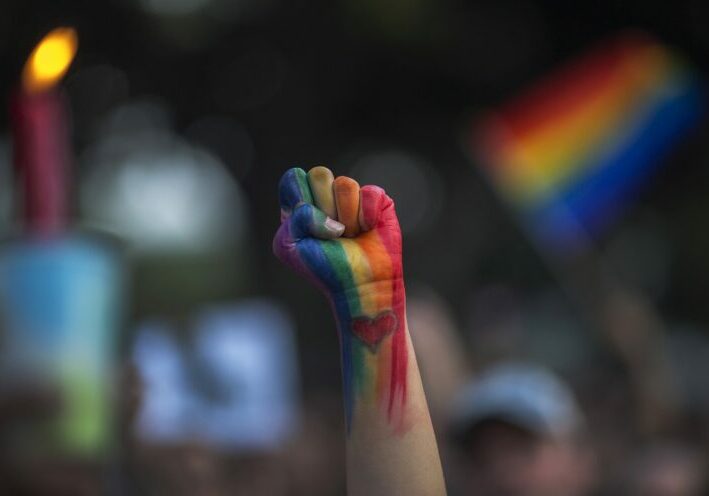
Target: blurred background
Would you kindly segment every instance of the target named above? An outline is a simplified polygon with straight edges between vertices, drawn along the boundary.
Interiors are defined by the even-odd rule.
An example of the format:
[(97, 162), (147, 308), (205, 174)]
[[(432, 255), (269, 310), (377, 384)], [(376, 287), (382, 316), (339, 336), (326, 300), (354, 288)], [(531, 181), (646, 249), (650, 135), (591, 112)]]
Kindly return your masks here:
[[(364, 184), (381, 184), (395, 200), (402, 227), (410, 323), (452, 494), (705, 494), (704, 467), (709, 444), (709, 234), (703, 231), (709, 210), (708, 127), (703, 111), (706, 75), (709, 70), (709, 7), (703, 2), (586, 2), (418, 0), (403, 1), (161, 0), (50, 1), (4, 0), (0, 8), (0, 127), (0, 269), (3, 318), (0, 483), (2, 494), (342, 494), (344, 490), (343, 428), (337, 336), (327, 303), (316, 291), (277, 263), (270, 244), (279, 221), (277, 181), (287, 167), (325, 165)], [(482, 373), (500, 362), (531, 363), (555, 374), (573, 392), (581, 420), (572, 437), (580, 477), (558, 491), (512, 488), (483, 490), (473, 454), (485, 448), (460, 441), (453, 424), (470, 434), (474, 421), (459, 398)], [(75, 61), (59, 85), (68, 107), (68, 225), (55, 247), (28, 236), (21, 217), (22, 188), (13, 165), (12, 107), (26, 58), (43, 36), (56, 26), (73, 26), (80, 37)], [(548, 156), (516, 140), (515, 130), (541, 128), (558, 114), (563, 129), (563, 100), (602, 105), (588, 88), (620, 89), (607, 105), (614, 113), (582, 118), (606, 133), (568, 150), (567, 169), (585, 171), (542, 187), (547, 204), (519, 201), (498, 169), (510, 166), (499, 150), (514, 149), (526, 157), (519, 167), (543, 165)], [(648, 45), (662, 66), (633, 66), (632, 84), (606, 78), (619, 51), (634, 64)], [(573, 229), (547, 233), (549, 204), (574, 217)], [(552, 144), (582, 142), (588, 128), (581, 124), (569, 134), (546, 134)], [(69, 406), (74, 406), (59, 435), (39, 428)], [(47, 316), (36, 341), (17, 338), (38, 315)], [(100, 336), (88, 344), (70, 339), (85, 326)], [(593, 170), (622, 170), (597, 182)], [(600, 199), (577, 208), (573, 198)], [(582, 189), (573, 197), (566, 195), (571, 182)], [(67, 300), (55, 310), (47, 310), (59, 297)], [(48, 345), (56, 327), (63, 337)]]

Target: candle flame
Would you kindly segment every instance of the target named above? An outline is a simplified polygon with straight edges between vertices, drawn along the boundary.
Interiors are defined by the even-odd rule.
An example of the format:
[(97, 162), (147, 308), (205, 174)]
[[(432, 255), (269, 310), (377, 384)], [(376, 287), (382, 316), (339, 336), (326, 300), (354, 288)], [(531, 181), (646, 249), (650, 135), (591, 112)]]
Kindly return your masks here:
[(77, 32), (72, 28), (63, 27), (55, 29), (48, 33), (34, 49), (24, 67), (22, 80), (23, 88), (30, 93), (37, 93), (45, 91), (54, 86), (66, 73), (76, 53), (78, 42)]

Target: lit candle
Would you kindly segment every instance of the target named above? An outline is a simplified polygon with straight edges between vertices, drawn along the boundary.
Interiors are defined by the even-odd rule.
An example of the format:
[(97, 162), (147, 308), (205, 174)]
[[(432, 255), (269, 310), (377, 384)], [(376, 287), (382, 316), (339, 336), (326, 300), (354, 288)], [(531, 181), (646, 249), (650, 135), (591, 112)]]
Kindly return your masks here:
[(62, 28), (50, 32), (32, 52), (24, 68), (21, 85), (12, 97), (12, 120), (15, 163), (20, 176), (25, 233), (0, 244), (0, 325), (4, 344), (0, 349), (0, 370), (7, 373), (9, 388), (33, 391), (38, 385), (56, 393), (60, 407), (46, 418), (46, 425), (29, 424), (11, 443), (10, 451), (44, 456), (48, 454), (100, 459), (112, 446), (114, 402), (111, 394), (115, 389), (116, 346), (120, 320), (122, 267), (115, 251), (98, 236), (76, 233), (67, 228), (67, 168), (70, 155), (67, 127), (67, 103), (58, 85), (76, 54), (77, 38), (74, 29)]
[(49, 33), (35, 48), (25, 64), (20, 87), (13, 96), (11, 105), (13, 136), (14, 161), (21, 178), (22, 212), (25, 227), (31, 234), (45, 236), (60, 233), (64, 228), (67, 220), (66, 175), (70, 152), (67, 128), (67, 104), (58, 84), (68, 69), (75, 55), (77, 47), (77, 34), (72, 28), (57, 28)]

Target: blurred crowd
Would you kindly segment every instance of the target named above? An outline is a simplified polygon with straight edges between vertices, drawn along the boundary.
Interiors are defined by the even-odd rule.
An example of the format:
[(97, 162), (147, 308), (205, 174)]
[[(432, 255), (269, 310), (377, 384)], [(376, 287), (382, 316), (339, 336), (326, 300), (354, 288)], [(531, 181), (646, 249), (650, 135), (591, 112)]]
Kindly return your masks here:
[[(506, 288), (494, 287), (477, 294), (471, 305), (476, 314), (474, 331), (461, 329), (446, 303), (429, 288), (416, 287), (409, 299), (410, 326), (422, 373), (451, 495), (702, 495), (707, 494), (706, 465), (706, 412), (700, 407), (645, 403), (624, 366), (609, 358), (594, 358), (569, 368), (558, 367), (520, 347), (512, 354), (513, 343), (521, 338), (519, 324), (535, 320), (535, 312), (554, 312), (548, 308), (522, 307)], [(32, 436), (12, 441), (61, 412), (61, 400), (52, 388), (35, 385), (3, 394), (0, 404), (0, 432), (6, 442), (2, 454), (2, 494), (200, 494), (327, 495), (344, 493), (344, 439), (341, 398), (337, 390), (319, 389), (289, 397), (289, 389), (268, 384), (269, 371), (261, 369), (257, 378), (245, 367), (231, 377), (269, 391), (270, 400), (248, 398), (248, 384), (230, 384), (240, 392), (232, 407), (224, 398), (211, 398), (211, 408), (190, 412), (192, 421), (215, 422), (210, 431), (175, 423), (179, 398), (169, 399), (166, 377), (152, 376), (166, 361), (156, 350), (156, 329), (147, 332), (132, 358), (123, 362), (119, 381), (113, 444), (109, 450), (76, 456), (45, 446), (29, 453), (23, 446)], [(259, 302), (246, 312), (262, 312), (265, 326), (259, 316), (258, 331), (283, 328), (267, 303)], [(291, 382), (287, 364), (279, 363), (275, 381)], [(269, 417), (285, 404), (286, 412), (278, 421)], [(248, 407), (255, 408), (259, 419), (242, 416)], [(260, 352), (246, 341), (241, 343), (249, 353)], [(223, 418), (213, 417), (214, 409), (226, 408)], [(154, 412), (147, 405), (157, 402), (164, 403)], [(489, 306), (505, 310), (489, 316)], [(283, 355), (270, 357), (276, 361), (289, 360)]]
[[(25, 245), (17, 217), (18, 195), (12, 165), (11, 125), (0, 120), (0, 313), (0, 495), (329, 495), (345, 493), (344, 434), (337, 337), (327, 303), (279, 265), (271, 253), (271, 238), (278, 222), (277, 180), (287, 167), (326, 164), (336, 173), (383, 186), (396, 202), (403, 233), (409, 321), (451, 496), (582, 496), (589, 495), (696, 496), (709, 494), (709, 307), (705, 302), (709, 281), (709, 238), (702, 229), (709, 207), (707, 124), (701, 120), (581, 256), (560, 260), (537, 245), (488, 182), (461, 138), (481, 111), (499, 105), (532, 82), (618, 28), (639, 27), (679, 50), (704, 81), (709, 67), (708, 7), (702, 2), (597, 2), (417, 0), (411, 1), (342, 0), (286, 3), (278, 0), (124, 0), (73, 2), (6, 0), (0, 7), (0, 95), (13, 93), (25, 58), (38, 39), (55, 25), (72, 24), (80, 36), (79, 54), (63, 85), (69, 106), (73, 150), (68, 241), (49, 255)], [(77, 340), (52, 341), (44, 334), (25, 340), (16, 329), (30, 321), (40, 330), (59, 328)], [(35, 376), (27, 377), (27, 364), (49, 363)], [(61, 258), (56, 274), (46, 269)]]

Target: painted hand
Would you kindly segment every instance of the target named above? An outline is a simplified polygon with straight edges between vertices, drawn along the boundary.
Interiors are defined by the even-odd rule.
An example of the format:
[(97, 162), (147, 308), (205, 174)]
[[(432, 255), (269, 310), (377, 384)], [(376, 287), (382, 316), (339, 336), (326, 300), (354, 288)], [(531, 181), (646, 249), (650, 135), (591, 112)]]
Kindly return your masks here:
[(315, 167), (307, 173), (298, 167), (288, 170), (280, 180), (281, 225), (274, 239), (273, 247), (277, 257), (313, 282), (324, 291), (333, 306), (341, 335), (347, 411), (349, 426), (356, 393), (365, 394), (370, 390), (387, 409), (390, 418), (403, 409), (406, 397), (407, 351), (405, 328), (405, 297), (401, 258), (401, 235), (393, 201), (378, 186), (360, 186), (352, 179), (344, 176), (335, 179), (331, 171), (324, 167)]

